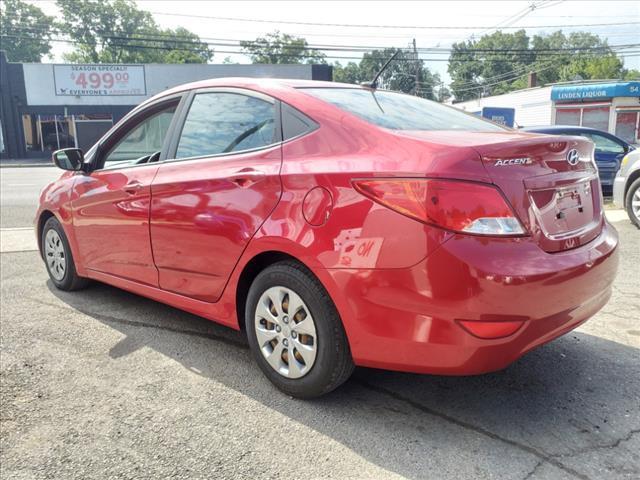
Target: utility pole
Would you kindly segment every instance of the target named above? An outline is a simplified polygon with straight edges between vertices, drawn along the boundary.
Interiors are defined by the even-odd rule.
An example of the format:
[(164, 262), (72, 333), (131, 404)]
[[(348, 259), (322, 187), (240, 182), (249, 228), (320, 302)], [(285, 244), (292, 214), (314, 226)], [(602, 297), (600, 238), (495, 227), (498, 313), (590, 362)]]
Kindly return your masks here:
[(420, 67), (420, 61), (418, 57), (418, 55), (415, 38), (414, 37), (412, 42), (413, 46), (413, 51), (415, 59), (416, 64), (415, 68), (414, 91), (414, 96), (418, 96), (419, 77)]

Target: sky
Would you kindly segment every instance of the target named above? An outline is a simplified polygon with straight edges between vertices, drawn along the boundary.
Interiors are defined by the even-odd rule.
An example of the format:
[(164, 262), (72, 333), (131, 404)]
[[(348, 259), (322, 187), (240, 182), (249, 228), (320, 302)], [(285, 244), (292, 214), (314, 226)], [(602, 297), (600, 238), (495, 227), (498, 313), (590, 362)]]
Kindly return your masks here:
[[(610, 45), (640, 43), (640, 25), (616, 25), (580, 26), (584, 24), (605, 24), (627, 22), (640, 22), (640, 2), (607, 0), (593, 1), (538, 1), (539, 7), (531, 10), (532, 1), (435, 1), (429, 2), (377, 1), (189, 1), (136, 0), (140, 8), (151, 12), (158, 24), (165, 28), (182, 26), (210, 41), (227, 40), (250, 40), (275, 30), (306, 38), (310, 45), (324, 45), (390, 47), (407, 47), (414, 38), (418, 47), (449, 47), (453, 43), (491, 33), (501, 26), (504, 32), (513, 32), (523, 27), (530, 36), (561, 29), (565, 32), (581, 30), (597, 34), (607, 39)], [(422, 57), (427, 58), (426, 67), (440, 74), (446, 83), (449, 79), (446, 71), (448, 54), (423, 53)], [(249, 63), (249, 57), (225, 52), (239, 49), (218, 46), (212, 63), (220, 63), (227, 57), (236, 62)], [(59, 15), (54, 1), (31, 1), (49, 15)], [(57, 43), (53, 50), (54, 58), (48, 61), (62, 62), (61, 54), (70, 46)], [(640, 56), (624, 58), (625, 68), (640, 69)], [(330, 57), (360, 57), (362, 53), (325, 51)], [(308, 25), (309, 23), (371, 25), (375, 27), (352, 26)], [(199, 16), (227, 18), (196, 18), (188, 15)], [(328, 58), (332, 64), (338, 58)], [(344, 58), (342, 65), (350, 60)]]

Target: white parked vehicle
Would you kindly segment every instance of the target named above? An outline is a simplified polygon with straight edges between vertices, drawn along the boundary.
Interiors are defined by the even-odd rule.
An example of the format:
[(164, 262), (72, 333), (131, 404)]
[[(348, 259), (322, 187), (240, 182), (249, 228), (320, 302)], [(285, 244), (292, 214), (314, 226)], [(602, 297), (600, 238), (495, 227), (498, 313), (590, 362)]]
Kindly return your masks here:
[(613, 200), (615, 205), (620, 208), (624, 208), (627, 212), (631, 221), (640, 229), (640, 148), (627, 154), (623, 159), (619, 170), (614, 180), (613, 193)]

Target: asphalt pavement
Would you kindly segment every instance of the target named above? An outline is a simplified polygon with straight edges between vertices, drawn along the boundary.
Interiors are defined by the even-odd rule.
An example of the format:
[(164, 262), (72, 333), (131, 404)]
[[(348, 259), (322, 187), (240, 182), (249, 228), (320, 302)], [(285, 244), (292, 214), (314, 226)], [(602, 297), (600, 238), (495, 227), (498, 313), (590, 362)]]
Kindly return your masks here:
[(40, 192), (47, 184), (61, 175), (62, 171), (54, 167), (32, 167), (14, 168), (2, 167), (0, 171), (0, 228), (12, 228), (29, 227), (33, 225), (33, 219)]
[(322, 478), (497, 479), (636, 479), (640, 477), (640, 281), (640, 233), (619, 210), (606, 212), (621, 234), (620, 270), (609, 305), (580, 328), (530, 353), (502, 372), (474, 377), (443, 377), (357, 369), (352, 379), (332, 394), (314, 401), (298, 401), (280, 393), (266, 380), (252, 360), (243, 335), (197, 317), (102, 284), (74, 293), (56, 291), (47, 277), (44, 265), (27, 239), (33, 232), (18, 229), (30, 226), (40, 185), (60, 172), (53, 169), (2, 168), (2, 230), (0, 326), (0, 471), (2, 479), (87, 478), (253, 478), (312, 479)]

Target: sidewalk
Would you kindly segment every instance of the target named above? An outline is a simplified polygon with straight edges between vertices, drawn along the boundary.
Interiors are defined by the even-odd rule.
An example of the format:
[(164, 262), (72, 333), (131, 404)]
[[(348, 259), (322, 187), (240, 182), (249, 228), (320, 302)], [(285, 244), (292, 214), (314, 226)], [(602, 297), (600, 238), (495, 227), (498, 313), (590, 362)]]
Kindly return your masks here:
[(13, 228), (0, 228), (0, 253), (8, 253), (28, 251), (34, 251), (38, 250), (36, 235), (34, 231), (34, 227), (17, 227)]
[(0, 159), (0, 168), (5, 167), (54, 167), (53, 163), (50, 157), (46, 158), (35, 158), (13, 159)]

